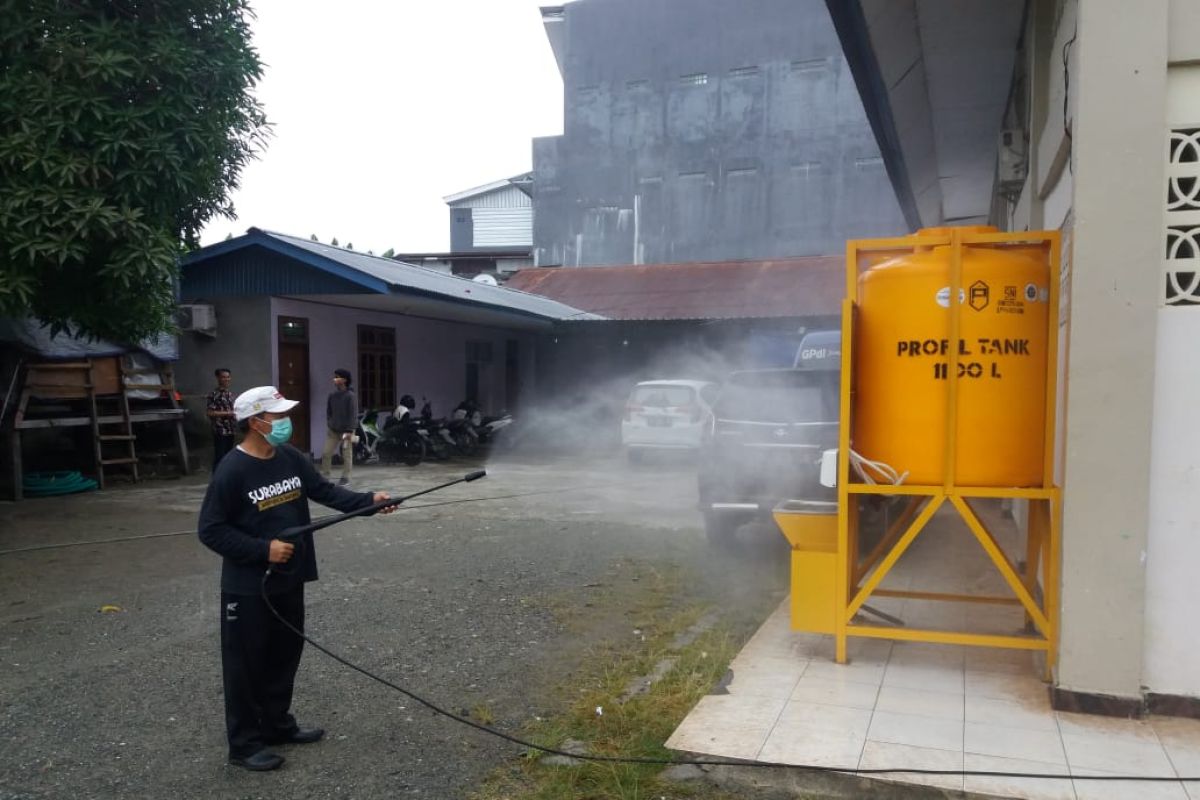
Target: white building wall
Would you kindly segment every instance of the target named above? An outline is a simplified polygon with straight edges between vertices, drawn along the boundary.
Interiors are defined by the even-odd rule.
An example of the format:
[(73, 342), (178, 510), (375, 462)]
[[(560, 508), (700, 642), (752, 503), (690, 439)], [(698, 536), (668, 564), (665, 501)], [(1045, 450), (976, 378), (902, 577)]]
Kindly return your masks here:
[(451, 208), (472, 208), (473, 246), (477, 248), (504, 247), (532, 247), (532, 233), (533, 211), (531, 198), (517, 187), (510, 185), (450, 204)]
[[(1086, 389), (1087, 372), (1074, 369), (1070, 384), (1063, 381), (1068, 363), (1061, 364), (1057, 481), (1066, 481), (1067, 513), (1062, 665), (1057, 682), (1062, 688), (1129, 696), (1141, 692), (1200, 697), (1200, 637), (1195, 636), (1195, 609), (1200, 608), (1200, 585), (1193, 573), (1200, 556), (1200, 427), (1196, 422), (1200, 388), (1200, 290), (1188, 276), (1200, 272), (1200, 199), (1180, 201), (1190, 183), (1176, 189), (1175, 211), (1166, 211), (1169, 184), (1152, 197), (1144, 185), (1097, 191), (1095, 182), (1148, 171), (1130, 166), (1151, 153), (1168, 158), (1167, 176), (1200, 178), (1200, 161), (1170, 164), (1167, 144), (1171, 129), (1199, 138), (1200, 94), (1200, 2), (1174, 0), (1169, 4), (1168, 47), (1161, 47), (1157, 32), (1142, 27), (1139, 38), (1124, 37), (1119, 26), (1101, 25), (1101, 34), (1120, 38), (1127, 53), (1136, 44), (1147, 58), (1161, 57), (1167, 85), (1160, 112), (1135, 88), (1129, 102), (1119, 102), (1118, 93), (1132, 88), (1114, 80), (1101, 84), (1101, 93), (1126, 111), (1140, 102), (1138, 136), (1112, 138), (1108, 156), (1069, 168), (1072, 140), (1063, 133), (1068, 124), (1086, 149), (1097, 135), (1088, 118), (1076, 119), (1078, 94), (1097, 78), (1092, 59), (1081, 65), (1077, 57), (1082, 41), (1076, 2), (1044, 0), (1033, 6), (1029, 43), (1031, 144), (1029, 178), (1007, 221), (1009, 229), (1059, 229), (1063, 231), (1064, 313), (1060, 353), (1106, 362), (1134, 335), (1154, 355), (1146, 523), (1128, 514), (1117, 539), (1111, 538), (1117, 516), (1089, 514), (1089, 507), (1102, 508), (1105, 491), (1094, 476), (1081, 481), (1089, 465), (1065, 447), (1064, 432), (1085, 428), (1101, 447), (1104, 473), (1123, 477), (1131, 500), (1141, 493), (1139, 469), (1127, 455), (1140, 449), (1116, 444), (1129, 431), (1114, 423), (1108, 436), (1091, 423), (1097, 409), (1121, 404), (1138, 414), (1140, 402), (1117, 384), (1133, 376), (1124, 371)], [(1095, 302), (1070, 296), (1075, 276), (1101, 301), (1120, 292), (1134, 303), (1136, 280), (1157, 292), (1153, 323), (1140, 333), (1108, 320), (1108, 333), (1081, 343), (1071, 315)], [(1160, 257), (1129, 259), (1124, 267), (1104, 263), (1105, 242), (1145, 237), (1153, 229)], [(1194, 263), (1161, 263), (1169, 227), (1188, 230), (1196, 245), (1174, 255), (1194, 257)], [(1193, 291), (1197, 305), (1167, 305), (1167, 275), (1176, 272), (1176, 294)], [(1081, 190), (1089, 217), (1116, 211), (1120, 215), (1111, 227), (1079, 222)], [(1146, 138), (1144, 122), (1163, 119), (1157, 142)], [(1090, 9), (1093, 14), (1112, 14), (1118, 7), (1105, 0)], [(1159, 0), (1139, 9), (1161, 18), (1164, 4)], [(1070, 97), (1062, 57), (1064, 48), (1070, 56)], [(1110, 283), (1096, 285), (1092, 273), (1106, 269)], [(1146, 210), (1167, 215), (1151, 227)], [(1120, 540), (1145, 543), (1140, 551), (1120, 545)]]
[(1164, 0), (1148, 0), (1134, 4), (1110, 0), (1089, 0), (1078, 5), (1077, 38), (1069, 52), (1071, 129), (1070, 164), (1074, 182), (1071, 222), (1072, 237), (1063, 516), (1062, 615), (1056, 682), (1060, 689), (1135, 699), (1142, 694), (1146, 588), (1145, 563), (1148, 538), (1156, 317), (1160, 293), (1159, 266), (1162, 257), (1163, 125), (1166, 97), (1168, 5)]
[(478, 248), (499, 247), (532, 247), (532, 208), (476, 208), (472, 210), (473, 230), (473, 245)]
[[(1167, 191), (1162, 234), (1172, 229), (1170, 257), (1164, 266), (1157, 321), (1156, 373), (1151, 471), (1151, 505), (1147, 568), (1145, 686), (1153, 693), (1200, 697), (1200, 637), (1195, 636), (1195, 614), (1200, 605), (1200, 582), (1195, 579), (1195, 566), (1200, 563), (1200, 451), (1200, 352), (1200, 289), (1189, 276), (1200, 273), (1200, 160), (1200, 132), (1200, 65), (1178, 65), (1169, 70), (1164, 150), (1167, 154)], [(1200, 12), (1187, 17), (1173, 12), (1172, 21), (1182, 26), (1190, 23), (1190, 36), (1172, 29), (1172, 53), (1185, 43), (1200, 41)], [(1176, 275), (1169, 305), (1167, 287), (1172, 273)], [(1172, 147), (1165, 145), (1170, 134)]]

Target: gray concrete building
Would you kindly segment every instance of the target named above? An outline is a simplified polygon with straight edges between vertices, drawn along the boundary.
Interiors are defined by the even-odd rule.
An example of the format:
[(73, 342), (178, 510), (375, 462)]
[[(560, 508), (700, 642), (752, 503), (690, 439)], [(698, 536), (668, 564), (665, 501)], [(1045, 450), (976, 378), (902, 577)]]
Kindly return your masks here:
[(541, 267), (705, 261), (841, 253), (847, 238), (906, 233), (901, 212), (826, 7), (818, 0), (577, 0), (566, 5), (542, 8), (543, 19), (564, 83), (564, 134), (533, 140), (534, 261)]

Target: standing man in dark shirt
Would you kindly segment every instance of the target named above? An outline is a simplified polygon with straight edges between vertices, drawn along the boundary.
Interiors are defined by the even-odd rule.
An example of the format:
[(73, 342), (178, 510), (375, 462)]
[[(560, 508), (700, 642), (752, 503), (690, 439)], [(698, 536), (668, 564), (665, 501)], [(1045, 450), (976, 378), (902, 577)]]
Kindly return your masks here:
[(212, 470), (215, 474), (217, 466), (225, 455), (234, 448), (236, 428), (233, 405), (234, 399), (229, 387), (231, 383), (231, 371), (226, 368), (217, 368), (214, 373), (217, 381), (217, 387), (206, 396), (206, 413), (211, 425), (213, 437), (213, 457)]
[(327, 400), (327, 434), (322, 457), (322, 473), (329, 478), (332, 468), (332, 456), (336, 448), (341, 451), (342, 458), (342, 469), (339, 485), (349, 484), (353, 461), (353, 446), (352, 437), (357, 426), (358, 414), (356, 397), (351, 387), (352, 380), (350, 372), (344, 369), (335, 369), (333, 380), (335, 388), (330, 394)]
[(321, 728), (302, 729), (290, 712), (294, 681), (305, 642), (271, 613), (262, 596), (264, 575), (269, 565), (275, 568), (264, 586), (276, 611), (296, 629), (304, 630), (304, 583), (318, 579), (312, 533), (304, 534), (296, 544), (276, 538), (282, 530), (310, 524), (309, 499), (343, 512), (358, 510), (389, 498), (386, 493), (357, 493), (335, 486), (320, 476), (306, 455), (286, 444), (291, 434), (290, 411), (298, 402), (284, 398), (273, 386), (251, 388), (237, 397), (233, 405), (238, 424), (244, 433), (243, 442), (225, 458), (211, 480), (200, 513), (198, 531), (201, 542), (223, 557), (221, 580), (221, 643), (229, 763), (259, 772), (278, 768), (285, 759), (267, 749), (268, 745), (313, 743), (325, 734)]

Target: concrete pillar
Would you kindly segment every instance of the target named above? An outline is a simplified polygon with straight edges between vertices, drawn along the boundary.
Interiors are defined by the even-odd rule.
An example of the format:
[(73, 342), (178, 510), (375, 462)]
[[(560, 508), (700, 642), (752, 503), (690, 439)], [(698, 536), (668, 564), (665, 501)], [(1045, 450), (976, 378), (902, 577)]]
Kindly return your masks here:
[(1074, 179), (1065, 479), (1062, 627), (1057, 683), (1064, 690), (1129, 697), (1140, 696), (1144, 629), (1145, 580), (1157, 301), (1161, 288), (1164, 123), (1167, 72), (1168, 0), (1090, 0), (1079, 4), (1077, 37), (1072, 47), (1069, 86), (1073, 121), (1072, 160)]

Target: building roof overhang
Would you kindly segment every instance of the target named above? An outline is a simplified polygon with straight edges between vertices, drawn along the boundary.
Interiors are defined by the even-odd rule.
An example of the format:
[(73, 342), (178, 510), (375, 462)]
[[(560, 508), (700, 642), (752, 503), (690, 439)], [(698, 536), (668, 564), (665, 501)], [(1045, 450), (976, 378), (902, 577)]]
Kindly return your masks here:
[(1009, 96), (1027, 3), (997, 0), (825, 0), (829, 10), (906, 220), (911, 228), (988, 220), (995, 177), (997, 145)]

